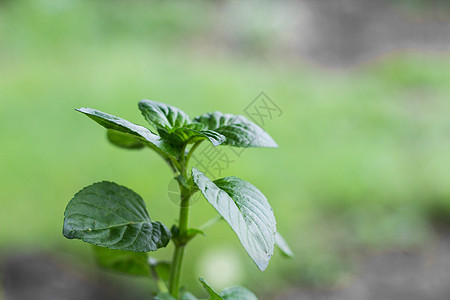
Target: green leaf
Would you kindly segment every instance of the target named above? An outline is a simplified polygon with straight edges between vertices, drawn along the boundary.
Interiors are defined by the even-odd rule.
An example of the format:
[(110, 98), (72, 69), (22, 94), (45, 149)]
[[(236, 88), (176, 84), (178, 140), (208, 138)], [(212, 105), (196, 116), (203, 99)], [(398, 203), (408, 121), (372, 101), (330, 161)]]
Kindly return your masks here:
[(199, 280), (205, 289), (208, 293), (210, 297), (209, 300), (222, 300), (223, 298), (210, 287), (203, 278), (199, 278)]
[[(173, 296), (167, 293), (160, 293), (153, 299), (158, 300), (176, 300)], [(198, 300), (198, 298), (188, 292), (184, 292), (181, 297), (181, 300)]]
[(150, 145), (166, 153), (177, 155), (177, 150), (173, 148), (170, 144), (164, 141), (158, 136), (145, 127), (132, 123), (124, 119), (105, 113), (95, 109), (87, 108), (81, 108), (76, 110), (86, 115), (93, 120), (105, 128), (113, 130), (127, 134), (139, 140), (146, 142)]
[(287, 257), (293, 257), (294, 255), (287, 243), (281, 235), (277, 231), (275, 238), (276, 245), (283, 255)]
[(173, 296), (168, 293), (158, 293), (154, 298), (154, 300), (176, 300)]
[(236, 286), (224, 289), (220, 294), (219, 294), (212, 289), (206, 282), (203, 278), (199, 278), (199, 280), (202, 284), (205, 289), (208, 293), (210, 297), (209, 300), (257, 300), (257, 298), (252, 292), (245, 288), (240, 286)]
[(278, 146), (271, 136), (260, 127), (243, 116), (239, 115), (226, 114), (216, 111), (216, 112), (204, 114), (195, 118), (194, 122), (203, 123), (208, 129), (219, 133), (227, 139), (221, 144), (237, 147), (278, 147)]
[(191, 123), (189, 117), (186, 113), (179, 109), (173, 106), (158, 102), (144, 99), (139, 102), (138, 106), (146, 120), (156, 129), (167, 129), (178, 128), (183, 127)]
[(186, 292), (181, 296), (181, 300), (198, 300), (198, 298), (191, 294), (192, 293)]
[(149, 263), (150, 265), (154, 270), (157, 274), (159, 278), (163, 280), (164, 282), (168, 282), (170, 273), (170, 262), (166, 261), (161, 261), (154, 258), (149, 258)]
[(186, 235), (189, 240), (195, 237), (196, 235), (200, 234), (204, 236), (205, 236), (205, 234), (202, 230), (194, 228), (191, 228), (187, 229)]
[(161, 130), (159, 132), (162, 138), (165, 140), (172, 142), (176, 144), (183, 144), (187, 142), (192, 143), (205, 139), (209, 140), (215, 147), (221, 144), (225, 141), (225, 137), (219, 133), (211, 130), (201, 130), (189, 128), (175, 128), (169, 131)]
[(169, 229), (159, 222), (152, 222), (146, 209), (144, 201), (138, 194), (127, 188), (111, 182), (104, 181), (84, 188), (76, 194), (66, 207), (63, 232), (65, 237), (71, 239), (76, 238), (92, 244), (113, 249), (137, 252), (144, 252), (155, 251), (159, 248), (166, 246), (170, 240), (171, 236)]
[(114, 130), (131, 135), (139, 139), (147, 141), (155, 145), (159, 142), (159, 137), (146, 128), (142, 126), (134, 124), (124, 119), (105, 113), (95, 109), (87, 108), (81, 108), (76, 110), (86, 115), (105, 128)]
[(252, 292), (245, 288), (240, 286), (235, 286), (233, 287), (227, 288), (223, 290), (220, 294), (221, 297), (225, 300), (257, 300), (257, 298)]
[(116, 271), (133, 275), (148, 276), (150, 275), (150, 267), (148, 261), (148, 257), (147, 253), (139, 252), (141, 253), (135, 252), (118, 250), (114, 250), (97, 246), (93, 246), (97, 262), (102, 267)]
[(265, 196), (255, 187), (249, 183), (236, 177), (227, 177), (214, 181), (214, 182), (197, 169), (193, 167), (192, 172), (193, 180), (208, 201), (228, 223), (236, 234), (244, 248), (256, 264), (260, 270), (265, 270), (272, 255), (274, 250), (276, 227), (276, 221), (272, 210)]
[(132, 149), (140, 149), (144, 147), (145, 145), (138, 139), (128, 134), (124, 133), (114, 130), (109, 129), (108, 131), (107, 129), (107, 137), (110, 142), (115, 145), (121, 148)]
[(225, 137), (219, 133), (211, 130), (204, 130), (205, 125), (198, 123), (192, 124), (187, 114), (178, 108), (159, 102), (148, 100), (143, 100), (139, 102), (139, 108), (145, 118), (158, 132), (164, 140), (175, 145), (182, 145), (187, 142), (195, 142), (204, 139), (208, 139), (215, 147), (225, 141)]

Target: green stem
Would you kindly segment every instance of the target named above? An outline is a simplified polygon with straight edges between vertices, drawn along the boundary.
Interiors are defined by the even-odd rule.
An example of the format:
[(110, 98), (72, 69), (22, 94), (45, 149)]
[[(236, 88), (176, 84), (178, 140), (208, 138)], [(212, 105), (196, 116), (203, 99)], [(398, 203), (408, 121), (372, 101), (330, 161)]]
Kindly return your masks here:
[(172, 163), (174, 167), (175, 165), (176, 171), (177, 169), (180, 173), (182, 168), (181, 166), (177, 160), (172, 157), (169, 157), (169, 159)]
[(180, 247), (178, 245), (175, 249), (175, 250), (172, 262), (170, 275), (169, 282), (169, 291), (171, 295), (177, 299), (178, 299), (179, 282), (181, 270), (181, 267), (184, 254), (184, 246)]
[(192, 147), (187, 155), (186, 162), (186, 166), (188, 166), (189, 161), (193, 153), (199, 145), (200, 145), (203, 140), (199, 140), (201, 141), (196, 142)]
[(186, 149), (187, 143), (182, 147), (179, 159), (171, 159), (172, 163), (181, 174), (177, 177), (178, 181), (181, 199), (179, 217), (178, 229), (176, 235), (172, 237), (175, 247), (169, 275), (169, 293), (176, 299), (178, 299), (180, 278), (183, 258), (186, 244), (189, 240), (188, 233), (188, 225), (189, 213), (190, 199), (192, 192), (192, 188), (185, 185), (188, 181), (187, 167), (192, 154), (202, 141), (197, 141), (186, 154)]
[[(179, 283), (181, 272), (182, 262), (184, 254), (184, 251), (186, 244), (184, 241), (184, 237), (186, 237), (188, 226), (189, 209), (189, 205), (190, 191), (180, 184), (179, 185), (180, 189), (180, 193), (181, 201), (180, 208), (179, 223), (178, 228), (179, 232), (175, 242), (175, 249), (173, 257), (170, 271), (169, 282), (169, 291), (171, 295), (178, 299)], [(182, 177), (186, 173), (184, 168)]]

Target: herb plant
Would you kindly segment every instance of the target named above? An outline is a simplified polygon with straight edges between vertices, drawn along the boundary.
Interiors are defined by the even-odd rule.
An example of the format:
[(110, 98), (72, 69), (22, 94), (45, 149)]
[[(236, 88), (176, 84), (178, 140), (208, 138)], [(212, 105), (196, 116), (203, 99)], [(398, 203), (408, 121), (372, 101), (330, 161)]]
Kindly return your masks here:
[[(155, 299), (198, 299), (180, 287), (180, 275), (184, 253), (187, 245), (195, 236), (203, 232), (198, 229), (189, 227), (188, 222), (191, 196), (199, 190), (206, 199), (219, 213), (219, 219), (225, 220), (236, 234), (245, 250), (260, 270), (265, 270), (277, 244), (283, 253), (288, 256), (292, 254), (286, 243), (277, 232), (274, 214), (265, 196), (254, 186), (246, 181), (234, 176), (213, 180), (196, 168), (188, 169), (189, 162), (195, 150), (205, 140), (216, 146), (223, 145), (235, 147), (278, 147), (273, 139), (261, 128), (243, 116), (216, 112), (203, 114), (191, 120), (187, 114), (175, 107), (154, 101), (142, 100), (139, 104), (139, 108), (153, 130), (137, 125), (118, 117), (90, 108), (76, 109), (107, 129), (108, 141), (119, 147), (129, 149), (151, 148), (165, 160), (173, 172), (180, 190), (180, 202), (178, 224), (173, 225), (170, 230), (165, 225), (151, 219), (142, 198), (129, 188), (107, 181), (95, 183), (80, 190), (66, 206), (63, 231), (65, 237), (71, 239), (77, 238), (94, 245), (97, 259), (101, 266), (129, 274), (149, 276), (156, 281), (158, 291)], [(209, 295), (209, 299), (256, 299), (255, 295), (247, 289), (237, 286), (225, 289), (217, 294), (204, 280), (199, 279)], [(174, 246), (173, 260), (169, 263), (149, 258), (147, 253), (167, 246), (171, 240)]]

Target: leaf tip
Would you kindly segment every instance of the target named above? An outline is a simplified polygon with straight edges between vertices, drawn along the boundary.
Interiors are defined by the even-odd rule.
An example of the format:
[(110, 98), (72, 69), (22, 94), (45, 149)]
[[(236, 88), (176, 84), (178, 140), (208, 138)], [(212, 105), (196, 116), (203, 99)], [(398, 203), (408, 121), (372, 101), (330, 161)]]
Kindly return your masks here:
[(145, 104), (149, 102), (150, 102), (150, 100), (144, 99), (143, 99), (139, 101), (138, 104), (138, 108), (141, 109), (142, 109)]
[(275, 244), (280, 251), (283, 256), (287, 258), (293, 258), (294, 256), (294, 254), (287, 243), (281, 235), (277, 232), (275, 236)]
[(279, 148), (279, 145), (273, 140), (271, 141), (274, 143), (270, 144), (271, 145), (267, 147), (271, 148)]
[(267, 261), (263, 261), (256, 263), (257, 267), (262, 271), (265, 271), (269, 263), (270, 257), (269, 258)]
[(192, 175), (195, 176), (199, 174), (200, 172), (201, 174), (201, 171), (194, 167), (193, 167), (191, 171)]
[(88, 114), (93, 114), (93, 111), (95, 111), (91, 108), (85, 107), (81, 107), (79, 108), (75, 108), (75, 111), (85, 114), (90, 115)]
[(68, 229), (66, 226), (66, 224), (64, 224), (63, 231), (63, 236), (68, 239), (74, 239), (73, 232), (73, 231)]

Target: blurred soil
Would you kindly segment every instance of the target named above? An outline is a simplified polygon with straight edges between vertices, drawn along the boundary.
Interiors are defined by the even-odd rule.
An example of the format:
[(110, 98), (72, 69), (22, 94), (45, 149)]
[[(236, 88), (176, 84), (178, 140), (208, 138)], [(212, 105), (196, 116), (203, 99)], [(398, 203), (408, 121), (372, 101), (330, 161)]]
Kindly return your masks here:
[(115, 281), (110, 279), (104, 273), (88, 271), (83, 268), (72, 263), (65, 262), (61, 256), (37, 251), (38, 252), (19, 252), (4, 254), (2, 261), (0, 261), (0, 276), (2, 283), (5, 300), (95, 300), (146, 299), (139, 294), (139, 291), (122, 286)]
[(303, 288), (295, 288), (280, 297), (276, 297), (277, 300), (393, 300), (450, 300), (450, 230), (438, 234), (434, 244), (414, 252), (394, 251), (369, 257), (361, 267), (360, 273), (355, 276), (351, 283), (343, 287), (324, 290), (310, 290)]

